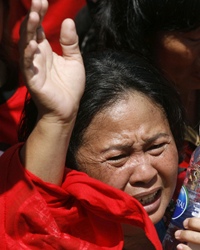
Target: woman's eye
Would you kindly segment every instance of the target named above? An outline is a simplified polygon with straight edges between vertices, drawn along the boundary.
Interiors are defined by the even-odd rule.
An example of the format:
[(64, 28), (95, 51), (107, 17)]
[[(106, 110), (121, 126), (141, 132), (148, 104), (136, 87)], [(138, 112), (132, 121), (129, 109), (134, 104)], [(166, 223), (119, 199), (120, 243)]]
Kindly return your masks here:
[(119, 155), (108, 158), (108, 160), (113, 161), (117, 161), (122, 159), (126, 157), (126, 155), (124, 154), (120, 154), (122, 155)]
[(166, 143), (162, 143), (154, 145), (153, 145), (147, 149), (149, 150), (147, 151), (151, 151), (153, 153), (151, 154), (157, 155), (161, 154), (163, 151), (163, 147), (164, 147)]
[(161, 147), (166, 143), (162, 143), (160, 144), (154, 145), (149, 148), (151, 149), (156, 149)]

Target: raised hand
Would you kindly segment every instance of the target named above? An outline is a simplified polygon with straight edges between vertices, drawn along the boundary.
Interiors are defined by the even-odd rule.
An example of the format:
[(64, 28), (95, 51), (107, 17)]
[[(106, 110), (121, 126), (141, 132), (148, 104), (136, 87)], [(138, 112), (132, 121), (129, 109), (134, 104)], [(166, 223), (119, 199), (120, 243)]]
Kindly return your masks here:
[(53, 52), (50, 45), (46, 39), (45, 34), (41, 25), (44, 16), (48, 7), (48, 2), (45, 0), (32, 0), (32, 4), (29, 15), (28, 14), (21, 26), (20, 33), (20, 40), (19, 45), (21, 57), (20, 62), (26, 85), (38, 108), (39, 116), (54, 122), (61, 122), (65, 123), (70, 121), (75, 116), (79, 106), (79, 102), (84, 90), (85, 80), (85, 73), (82, 59), (78, 45), (78, 37), (76, 33), (74, 22), (70, 19), (66, 19), (63, 23), (61, 28), (60, 43), (62, 47), (63, 56), (59, 56)]
[(183, 223), (184, 227), (188, 230), (180, 230), (176, 231), (175, 236), (178, 240), (185, 242), (188, 242), (188, 245), (182, 244), (182, 243), (177, 246), (177, 249), (184, 250), (195, 250), (200, 249), (200, 218), (194, 217), (190, 218), (187, 218)]
[(44, 16), (48, 8), (48, 4), (47, 0), (32, 0), (31, 10), (21, 25), (19, 46), (21, 58), (20, 63), (26, 85), (38, 109), (38, 120), (36, 125), (20, 152), (21, 161), (25, 168), (44, 181), (58, 185), (62, 184), (66, 155), (77, 112), (79, 107), (79, 103), (85, 87), (85, 71), (78, 45), (78, 37), (76, 33), (74, 22), (70, 19), (66, 19), (63, 23), (61, 28), (60, 43), (62, 47), (63, 56), (59, 56), (53, 52), (49, 43), (45, 38), (45, 34), (41, 25)]

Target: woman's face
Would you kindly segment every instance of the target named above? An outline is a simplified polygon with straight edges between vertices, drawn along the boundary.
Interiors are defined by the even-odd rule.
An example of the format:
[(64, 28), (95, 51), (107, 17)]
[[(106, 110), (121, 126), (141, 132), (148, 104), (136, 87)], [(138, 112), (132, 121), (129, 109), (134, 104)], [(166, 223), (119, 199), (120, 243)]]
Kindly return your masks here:
[(184, 92), (193, 89), (200, 89), (200, 26), (198, 29), (185, 33), (177, 31), (169, 32), (161, 32), (157, 35), (154, 53), (158, 64), (162, 70), (171, 80), (175, 82), (177, 89)]
[(176, 146), (167, 120), (161, 109), (140, 93), (135, 92), (130, 94), (128, 98), (122, 100), (95, 116), (85, 133), (83, 143), (76, 155), (79, 168), (79, 170), (85, 172), (90, 176), (118, 189), (122, 190), (131, 196), (139, 200), (150, 217), (153, 223), (157, 223), (162, 217), (175, 189), (178, 166), (178, 156)]

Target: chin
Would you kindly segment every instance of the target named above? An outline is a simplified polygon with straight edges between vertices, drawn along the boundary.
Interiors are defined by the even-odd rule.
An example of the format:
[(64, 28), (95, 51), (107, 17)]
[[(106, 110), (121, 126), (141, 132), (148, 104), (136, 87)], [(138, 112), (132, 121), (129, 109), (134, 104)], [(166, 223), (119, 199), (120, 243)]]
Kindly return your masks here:
[(161, 212), (163, 211), (157, 211), (154, 213), (149, 215), (149, 217), (154, 225), (156, 224), (163, 218), (165, 211)]

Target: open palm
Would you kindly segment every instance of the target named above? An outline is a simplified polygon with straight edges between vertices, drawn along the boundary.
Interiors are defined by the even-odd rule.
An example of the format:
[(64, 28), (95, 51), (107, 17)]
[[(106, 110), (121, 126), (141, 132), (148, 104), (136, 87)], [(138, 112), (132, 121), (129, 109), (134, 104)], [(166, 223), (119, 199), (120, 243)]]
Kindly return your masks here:
[(20, 50), (21, 54), (21, 66), (27, 87), (38, 108), (39, 115), (57, 122), (57, 121), (67, 123), (76, 115), (79, 105), (80, 99), (83, 93), (85, 84), (85, 72), (81, 54), (80, 53), (78, 45), (78, 38), (74, 23), (71, 19), (66, 19), (63, 23), (61, 29), (60, 41), (63, 52), (63, 56), (59, 56), (53, 52), (51, 47), (45, 37), (45, 35), (41, 25), (42, 19), (47, 9), (47, 5), (44, 4), (44, 1), (38, 2), (38, 0), (34, 6), (34, 1), (33, 1), (29, 16), (24, 21), (21, 28)]

